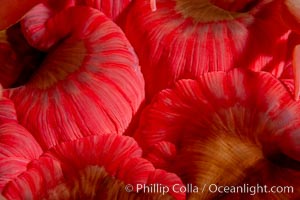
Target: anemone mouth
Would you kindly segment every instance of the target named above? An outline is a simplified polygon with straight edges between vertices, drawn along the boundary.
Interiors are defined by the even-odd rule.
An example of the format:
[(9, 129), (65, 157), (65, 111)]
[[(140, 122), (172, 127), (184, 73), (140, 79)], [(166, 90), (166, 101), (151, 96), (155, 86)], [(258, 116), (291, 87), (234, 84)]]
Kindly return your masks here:
[(70, 43), (66, 40), (54, 49), (50, 49), (49, 53), (47, 55), (43, 60), (40, 65), (40, 66), (33, 75), (28, 82), (29, 85), (41, 89), (47, 89), (54, 85), (58, 82), (66, 79), (70, 74), (74, 72), (80, 68), (86, 54), (86, 49), (83, 41), (79, 41)]
[[(136, 112), (144, 98), (144, 82), (137, 59), (132, 47), (119, 27), (97, 10), (82, 6), (74, 6), (59, 13), (48, 20), (46, 24), (37, 20), (29, 29), (22, 29), (23, 33), (36, 27), (42, 27), (35, 36), (30, 31), (26, 38), (33, 47), (46, 51), (46, 56), (33, 75), (27, 83), (18, 88), (5, 90), (3, 95), (15, 101), (20, 123), (34, 133), (37, 140), (46, 149), (64, 141), (68, 141), (91, 135), (97, 135), (101, 132), (123, 134), (133, 116)], [(27, 37), (36, 38), (40, 36), (37, 41), (31, 41)], [(34, 17), (41, 16), (37, 13), (31, 13)], [(46, 122), (48, 128), (43, 128)], [(87, 120), (90, 123), (82, 123)], [(49, 115), (50, 110), (54, 111)]]
[(198, 22), (209, 22), (229, 20), (245, 16), (254, 8), (260, 3), (260, 0), (244, 0), (240, 1), (232, 0), (182, 0), (176, 0), (176, 10), (182, 13), (185, 17), (189, 17)]
[(59, 81), (66, 79), (67, 76), (75, 71), (80, 67), (86, 52), (85, 44), (81, 41), (75, 42), (70, 42), (66, 39), (63, 43), (59, 43), (48, 50), (47, 52), (39, 50), (31, 46), (27, 41), (22, 32), (19, 24), (10, 27), (7, 31), (7, 40), (11, 45), (16, 55), (17, 59), (17, 67), (22, 69), (21, 73), (15, 82), (11, 86), (11, 88), (15, 88), (24, 85), (29, 85), (29, 86), (41, 89), (45, 89), (49, 88), (55, 84)]
[[(235, 69), (226, 73), (218, 72), (207, 73), (200, 78), (198, 83), (188, 79), (178, 81), (173, 88), (164, 90), (159, 93), (142, 115), (140, 126), (136, 133), (135, 137), (146, 153), (146, 157), (153, 162), (155, 166), (172, 171), (179, 175), (185, 183), (192, 183), (196, 185), (214, 184), (223, 185), (240, 185), (246, 183), (252, 184), (279, 185), (285, 184), (288, 179), (291, 184), (298, 187), (299, 165), (299, 152), (293, 138), (297, 138), (298, 134), (299, 119), (296, 114), (300, 109), (281, 82), (264, 72), (253, 72), (239, 69)], [(206, 193), (196, 194), (190, 194), (190, 199), (223, 199), (224, 194), (212, 194), (206, 191)], [(172, 143), (161, 148), (157, 145), (164, 142)], [(284, 199), (288, 199), (289, 194), (285, 194)], [(250, 198), (230, 198), (234, 199), (252, 199)], [(172, 150), (173, 146), (177, 149)]]
[[(230, 135), (231, 134), (218, 134), (220, 135), (204, 138), (197, 138), (193, 137), (181, 139), (183, 144), (178, 147), (176, 152), (171, 156), (173, 160), (169, 163), (168, 170), (175, 173), (182, 178), (183, 182), (187, 184), (191, 183), (198, 186), (207, 185), (214, 185), (225, 186), (223, 185), (238, 186), (245, 185), (253, 187), (259, 183), (268, 187), (275, 185), (285, 185), (284, 179), (289, 180), (285, 177), (299, 177), (300, 162), (292, 159), (282, 153), (277, 151), (269, 152), (265, 152), (265, 145), (257, 143), (248, 138)], [(209, 191), (205, 191), (200, 194), (194, 193), (187, 194), (189, 199), (224, 199), (235, 199), (233, 194), (212, 193)], [(148, 157), (149, 153), (146, 158), (153, 162), (156, 167), (161, 167), (157, 162), (159, 157)], [(290, 183), (295, 189), (297, 185), (297, 181), (294, 178)], [(290, 194), (284, 194), (283, 199), (288, 198)], [(167, 153), (163, 150), (160, 155)], [(242, 199), (252, 199), (248, 197)], [(155, 151), (156, 149), (151, 149)]]
[(161, 199), (168, 200), (175, 199), (170, 195), (163, 195), (159, 193), (154, 193), (150, 194), (139, 192), (128, 192), (125, 190), (126, 184), (122, 181), (115, 178), (108, 174), (104, 168), (100, 166), (94, 165), (86, 166), (86, 167), (78, 172), (77, 176), (72, 179), (58, 185), (49, 191), (45, 198), (50, 199), (57, 199), (58, 196), (61, 199), (124, 199), (149, 199), (147, 198), (156, 199)]
[[(187, 177), (187, 182), (191, 181), (198, 184), (207, 183), (216, 183), (229, 184), (234, 184), (246, 175), (244, 172), (251, 167), (264, 158), (263, 153), (260, 148), (260, 147), (244, 138), (239, 138), (223, 134), (219, 136), (206, 138), (207, 139), (192, 139), (185, 141), (186, 148), (182, 149), (179, 155), (185, 156), (189, 154), (192, 161), (189, 163), (183, 163), (183, 165), (188, 165), (184, 167), (191, 170), (183, 171), (179, 169), (184, 169), (180, 165), (178, 171), (182, 171), (184, 174), (180, 177)], [(228, 174), (225, 179), (224, 174)]]
[[(163, 170), (157, 169), (147, 160), (141, 157), (143, 152), (132, 137), (119, 136), (114, 134), (103, 134), (96, 136), (91, 136), (68, 142), (61, 143), (58, 145), (43, 153), (40, 151), (30, 158), (21, 170), (16, 171), (9, 169), (14, 176), (6, 176), (3, 185), (3, 178), (0, 179), (0, 191), (2, 185), (4, 189), (0, 192), (8, 199), (40, 199), (154, 199), (176, 199), (181, 200), (185, 199), (185, 193), (180, 191), (176, 192), (171, 191), (164, 194), (157, 190), (149, 192), (145, 191), (137, 185), (153, 187), (153, 184), (159, 184), (170, 187), (176, 184), (183, 186), (181, 179), (176, 175)], [(4, 154), (20, 154), (19, 159), (23, 159), (23, 152), (8, 147)], [(7, 166), (12, 167), (15, 160), (9, 160)], [(26, 146), (23, 150), (27, 151), (31, 150), (32, 146)], [(24, 137), (14, 137), (22, 143)], [(10, 137), (11, 132), (7, 133)], [(2, 141), (4, 144), (7, 140)], [(125, 186), (130, 183), (129, 187)]]
[(60, 184), (48, 192), (47, 197), (49, 199), (55, 199), (55, 197), (59, 197), (62, 199), (75, 199), (80, 197), (80, 199), (109, 199), (113, 197), (113, 195), (117, 195), (118, 192), (124, 190), (125, 184), (118, 180), (113, 178), (107, 173), (103, 167), (98, 166), (94, 165), (94, 166), (91, 165), (86, 167), (78, 172), (78, 175), (71, 180)]
[(11, 46), (16, 56), (16, 60), (17, 62), (15, 67), (20, 69), (21, 70), (18, 77), (14, 83), (9, 87), (12, 88), (18, 87), (24, 85), (30, 81), (32, 77), (38, 70), (41, 66), (46, 57), (47, 53), (45, 52), (40, 51), (36, 49), (31, 46), (30, 45), (25, 38), (21, 30), (20, 24), (19, 23), (14, 25), (7, 29), (6, 33), (7, 35), (7, 41)]
[[(252, 175), (261, 173), (268, 166), (272, 166), (284, 170), (300, 170), (300, 162), (289, 157), (275, 148), (270, 149), (268, 144), (258, 144), (244, 137), (236, 137), (222, 134), (218, 136), (205, 138), (191, 138), (185, 141), (184, 142), (184, 148), (177, 152), (179, 156), (176, 158), (180, 160), (189, 155), (190, 162), (184, 162), (180, 164), (184, 166), (176, 166), (177, 173), (183, 172), (182, 177), (186, 177), (186, 182), (191, 181), (198, 184), (205, 183), (212, 183), (224, 181), (223, 184), (233, 184), (238, 182), (241, 180), (246, 180)], [(190, 169), (185, 171), (181, 169)], [(227, 173), (226, 177), (222, 176)], [(200, 176), (195, 176), (196, 173)]]
[(236, 1), (238, 0), (210, 0), (211, 4), (223, 9), (227, 11), (234, 12), (242, 13), (247, 12), (248, 12), (254, 8), (260, 1), (261, 0), (242, 0)]

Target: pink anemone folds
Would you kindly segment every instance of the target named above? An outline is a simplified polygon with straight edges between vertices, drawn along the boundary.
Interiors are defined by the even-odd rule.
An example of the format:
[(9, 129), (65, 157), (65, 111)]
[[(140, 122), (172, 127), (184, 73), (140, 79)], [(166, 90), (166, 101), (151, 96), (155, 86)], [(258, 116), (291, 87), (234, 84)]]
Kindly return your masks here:
[(78, 5), (85, 5), (99, 10), (103, 12), (108, 17), (115, 21), (119, 21), (124, 12), (132, 0), (107, 0), (103, 1), (99, 0), (29, 0), (25, 1), (21, 0), (2, 0), (0, 10), (0, 30), (3, 30), (14, 24), (25, 16), (30, 9), (36, 5), (41, 3), (49, 5), (53, 9), (57, 11), (71, 6)]
[(85, 7), (72, 7), (57, 14), (45, 21), (45, 35), (40, 36), (46, 41), (51, 41), (46, 56), (39, 69), (35, 72), (27, 83), (19, 87), (5, 90), (4, 94), (14, 101), (20, 123), (27, 128), (44, 148), (48, 148), (62, 141), (67, 141), (101, 132), (122, 134), (129, 124), (144, 98), (144, 84), (136, 56), (131, 46), (120, 29), (111, 21), (97, 10)]
[(42, 150), (40, 146), (28, 131), (18, 123), (15, 110), (14, 105), (9, 99), (2, 97), (2, 92), (1, 90), (0, 99), (0, 167), (0, 192), (2, 192), (6, 184), (7, 184), (12, 180), (16, 178), (27, 169), (27, 165), (33, 160), (38, 158), (42, 154)]
[(227, 195), (206, 191), (200, 194), (189, 194), (190, 196), (199, 199), (268, 199), (298, 199), (300, 190), (300, 153), (299, 149), (300, 104), (294, 101), (292, 96), (280, 81), (267, 72), (254, 72), (238, 69), (226, 73), (222, 72), (213, 72), (205, 74), (197, 80), (184, 79), (177, 82), (174, 88), (164, 90), (156, 95), (150, 105), (143, 111), (139, 127), (134, 137), (142, 147), (145, 157), (154, 163), (156, 167), (174, 172), (180, 176), (185, 184), (192, 183), (199, 186), (213, 184), (230, 186), (248, 184), (249, 186), (257, 184), (271, 186), (293, 186), (293, 191), (278, 194), (272, 193), (262, 193), (252, 196), (247, 193), (232, 193)]
[(286, 41), (288, 34), (288, 30), (282, 21), (279, 13), (280, 7), (280, 2), (263, 0), (259, 1), (229, 1), (187, 0), (156, 0), (157, 11), (153, 12), (150, 8), (149, 1), (135, 1), (129, 10), (126, 24), (124, 28), (126, 35), (138, 54), (143, 73), (145, 77), (146, 91), (146, 95), (151, 97), (160, 90), (170, 86), (177, 80), (184, 78), (193, 78), (201, 76), (204, 73), (212, 71), (225, 71), (235, 67), (245, 66), (256, 71), (264, 69), (272, 72), (285, 58)]
[[(156, 191), (148, 192), (144, 191), (145, 186), (154, 187), (153, 185), (159, 183), (161, 187), (170, 187), (176, 185), (183, 187), (181, 180), (175, 174), (169, 173), (163, 170), (155, 169), (151, 163), (141, 157), (141, 150), (132, 138), (110, 134), (104, 134), (100, 135), (86, 137), (74, 141), (62, 143), (54, 147), (30, 164), (24, 172), (7, 184), (1, 194), (8, 199), (89, 199), (172, 199), (185, 200), (185, 194), (181, 192), (175, 192), (171, 191), (164, 194)], [(131, 185), (126, 187), (127, 183)]]
[(130, 2), (130, 0), (114, 1), (89, 0), (64, 0), (60, 1), (56, 0), (49, 0), (41, 3), (36, 6), (28, 12), (21, 22), (22, 26), (23, 32), (25, 36), (31, 45), (39, 49), (43, 50), (47, 49), (52, 46), (55, 41), (49, 40), (48, 33), (49, 29), (46, 27), (47, 21), (55, 15), (60, 12), (71, 7), (78, 6), (87, 6), (98, 10), (102, 12), (110, 19), (119, 21), (122, 19), (117, 20), (128, 5)]
[(76, 0), (78, 6), (79, 5), (86, 5), (101, 11), (102, 12), (108, 17), (114, 21), (119, 22), (123, 20), (122, 18), (125, 17), (125, 13), (132, 0), (104, 0), (106, 1), (100, 0)]

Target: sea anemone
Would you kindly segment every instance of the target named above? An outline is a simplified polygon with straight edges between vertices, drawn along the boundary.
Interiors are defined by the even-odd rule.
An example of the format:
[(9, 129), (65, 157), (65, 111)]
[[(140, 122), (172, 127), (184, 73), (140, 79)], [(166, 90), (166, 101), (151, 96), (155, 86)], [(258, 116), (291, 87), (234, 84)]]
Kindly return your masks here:
[(25, 84), (18, 87), (5, 90), (3, 94), (14, 101), (20, 123), (30, 131), (42, 146), (46, 149), (60, 142), (72, 140), (83, 136), (96, 134), (100, 132), (122, 134), (129, 124), (144, 98), (144, 84), (142, 75), (140, 71), (137, 58), (131, 46), (120, 29), (110, 20), (98, 11), (87, 7), (77, 7), (67, 9), (49, 19), (45, 26), (48, 34), (44, 37), (53, 43), (41, 65)]
[[(143, 112), (138, 130), (135, 134), (136, 139), (142, 148), (146, 158), (153, 162), (156, 167), (165, 169), (174, 172), (180, 176), (185, 184), (191, 183), (200, 187), (207, 186), (206, 190), (202, 193), (194, 194), (189, 194), (189, 198), (207, 199), (299, 199), (300, 185), (300, 152), (299, 148), (300, 104), (294, 100), (292, 95), (281, 82), (269, 73), (265, 72), (255, 72), (239, 69), (235, 69), (227, 73), (223, 72), (213, 72), (205, 74), (197, 80), (184, 79), (177, 82), (174, 88), (164, 90), (157, 94), (151, 103)], [(212, 183), (221, 186), (266, 185), (269, 189), (273, 186), (293, 186), (293, 191), (278, 193), (261, 192), (253, 196), (249, 192), (225, 194), (209, 191), (208, 188)]]
[(15, 110), (14, 105), (9, 99), (2, 97), (2, 91), (0, 91), (0, 167), (0, 192), (2, 192), (4, 186), (12, 180), (16, 178), (27, 169), (27, 165), (33, 160), (38, 158), (42, 153), (42, 149), (36, 141), (28, 131), (18, 123)]
[[(135, 141), (131, 137), (108, 134), (101, 134), (103, 135), (91, 136), (79, 139), (75, 141), (62, 143), (54, 147), (37, 159), (31, 162), (23, 172), (5, 185), (2, 195), (8, 199), (33, 199), (102, 199), (172, 199), (185, 200), (185, 194), (181, 192), (176, 193), (170, 190), (170, 192), (163, 194), (157, 191), (147, 192), (143, 191), (143, 189), (159, 183), (161, 187), (170, 187), (176, 184), (182, 187), (183, 185), (181, 181), (175, 174), (169, 173), (163, 170), (155, 169), (151, 163), (141, 157), (142, 152)], [(142, 185), (142, 188), (137, 185)]]
[(0, 32), (0, 49), (1, 53), (0, 58), (0, 82), (4, 88), (9, 88), (13, 87), (18, 86), (26, 82), (39, 65), (45, 54), (30, 46), (22, 34), (21, 29), (19, 24), (16, 24), (3, 31)]
[(118, 22), (123, 20), (122, 19), (124, 16), (125, 18), (125, 13), (132, 0), (104, 0), (106, 1), (100, 0), (76, 0), (76, 4), (79, 5), (86, 5), (101, 11), (102, 12), (108, 17), (114, 21)]
[(117, 22), (121, 22), (120, 15), (124, 15), (123, 12), (128, 6), (131, 0), (114, 1), (110, 0), (106, 1), (96, 0), (64, 0), (60, 1), (54, 0), (49, 0), (37, 5), (29, 11), (21, 21), (23, 32), (25, 36), (31, 45), (41, 50), (46, 50), (53, 45), (54, 41), (48, 41), (50, 33), (48, 31), (47, 24), (50, 19), (57, 14), (62, 11), (71, 7), (76, 6), (87, 6), (98, 10), (102, 12), (109, 18)]
[(156, 0), (157, 11), (153, 12), (150, 7), (154, 7), (154, 2), (149, 5), (149, 1), (135, 1), (129, 10), (124, 30), (129, 40), (137, 52), (145, 79), (146, 89), (146, 96), (151, 98), (154, 94), (160, 90), (170, 86), (177, 80), (184, 78), (196, 78), (207, 72), (214, 71), (225, 71), (236, 67), (240, 67), (244, 66), (255, 71), (264, 70), (272, 71), (274, 67), (278, 67), (283, 68), (277, 64), (283, 65), (282, 61), (285, 59), (286, 43), (289, 34), (289, 30), (282, 20), (280, 14), (281, 2), (264, 0), (254, 1), (245, 1), (171, 0)]
[(56, 11), (59, 11), (68, 7), (78, 5), (85, 5), (99, 10), (105, 13), (105, 15), (115, 21), (119, 21), (121, 17), (129, 5), (132, 0), (107, 0), (103, 1), (99, 0), (29, 0), (25, 1), (17, 0), (1, 0), (0, 17), (0, 30), (3, 30), (14, 24), (27, 15), (31, 8), (38, 4), (44, 4), (50, 6), (50, 8)]

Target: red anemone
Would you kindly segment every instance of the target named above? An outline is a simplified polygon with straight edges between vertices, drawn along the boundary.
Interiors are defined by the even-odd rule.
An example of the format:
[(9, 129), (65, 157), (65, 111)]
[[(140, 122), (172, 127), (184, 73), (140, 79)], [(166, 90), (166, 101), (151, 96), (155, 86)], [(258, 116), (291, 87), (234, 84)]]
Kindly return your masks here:
[(1, 98), (2, 94), (0, 94), (0, 167), (0, 192), (2, 192), (4, 186), (12, 180), (18, 177), (21, 173), (27, 169), (27, 165), (33, 160), (38, 158), (42, 153), (42, 149), (36, 141), (28, 131), (18, 123), (15, 110), (14, 105), (9, 99), (2, 97)]
[[(48, 32), (44, 37), (54, 45), (48, 52), (39, 69), (33, 74), (28, 83), (19, 87), (5, 90), (5, 94), (14, 101), (20, 123), (30, 131), (44, 148), (48, 148), (62, 141), (72, 140), (84, 136), (97, 134), (101, 132), (122, 134), (129, 124), (144, 98), (144, 84), (142, 75), (139, 68), (138, 61), (133, 49), (120, 29), (111, 21), (97, 10), (85, 7), (72, 7), (54, 16), (47, 21), (45, 28)], [(85, 133), (83, 135), (77, 133)]]
[[(102, 134), (104, 135), (91, 136), (79, 139), (75, 141), (62, 143), (54, 147), (48, 152), (44, 154), (38, 159), (30, 163), (23, 173), (16, 177), (6, 185), (2, 193), (8, 200), (13, 199), (93, 199), (176, 199), (181, 200), (185, 199), (185, 194), (181, 192), (175, 192), (171, 191), (164, 195), (160, 192), (145, 192), (141, 189), (137, 192), (137, 185), (141, 184), (143, 189), (145, 186), (154, 187), (150, 184), (160, 184), (160, 186), (171, 187), (176, 184), (181, 187), (183, 186), (181, 180), (174, 174), (161, 170), (155, 169), (151, 163), (141, 157), (141, 150), (133, 139), (125, 136), (120, 136), (109, 134)], [(127, 187), (133, 191), (126, 191), (126, 184), (129, 184), (134, 187)]]
[(205, 74), (197, 80), (180, 80), (173, 89), (167, 89), (160, 92), (143, 112), (139, 128), (135, 134), (135, 138), (144, 150), (145, 157), (153, 162), (155, 166), (175, 172), (183, 179), (184, 183), (192, 183), (196, 185), (213, 184), (235, 186), (245, 184), (254, 185), (258, 184), (270, 186), (294, 186), (294, 192), (277, 194), (263, 193), (252, 196), (248, 194), (229, 194), (222, 197), (222, 193), (212, 193), (207, 190), (200, 194), (190, 194), (192, 198), (205, 199), (267, 199), (271, 198), (292, 199), (298, 199), (300, 192), (300, 152), (299, 148), (300, 104), (294, 101), (292, 96), (281, 82), (267, 72), (253, 72), (236, 69), (227, 73), (223, 72), (213, 72)]
[(254, 1), (240, 1), (176, 0), (156, 0), (157, 9), (154, 13), (150, 8), (149, 1), (135, 1), (129, 10), (126, 25), (124, 28), (126, 34), (136, 51), (139, 57), (146, 84), (146, 95), (151, 97), (160, 90), (170, 86), (177, 80), (184, 78), (196, 78), (209, 71), (225, 71), (235, 67), (240, 67), (245, 66), (256, 71), (266, 68), (266, 70), (271, 71), (280, 64), (283, 65), (282, 61), (285, 59), (286, 41), (289, 33), (288, 29), (282, 21), (279, 10), (281, 5), (279, 1), (270, 1), (266, 0)]

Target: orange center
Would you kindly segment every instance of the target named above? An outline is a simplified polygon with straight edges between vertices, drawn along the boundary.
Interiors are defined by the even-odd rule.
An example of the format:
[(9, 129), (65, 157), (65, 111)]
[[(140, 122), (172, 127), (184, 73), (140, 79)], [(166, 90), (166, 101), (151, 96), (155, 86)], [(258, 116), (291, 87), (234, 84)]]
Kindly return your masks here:
[(247, 12), (253, 8), (258, 2), (260, 0), (210, 0), (210, 2), (218, 7), (219, 7), (225, 10), (233, 12)]
[(91, 165), (79, 171), (77, 176), (67, 182), (59, 184), (54, 188), (48, 192), (45, 199), (96, 199), (94, 200), (103, 199), (140, 199), (173, 199), (171, 196), (154, 193), (148, 194), (144, 193), (128, 192), (125, 191), (125, 185), (123, 182), (108, 174), (104, 168), (96, 165)]
[(67, 40), (56, 48), (49, 52), (40, 69), (34, 74), (29, 83), (32, 86), (41, 89), (46, 89), (52, 86), (58, 82), (66, 79), (68, 75), (80, 68), (86, 55), (86, 49), (83, 41), (78, 41), (77, 43), (71, 42)]
[(230, 20), (241, 17), (246, 16), (248, 11), (250, 11), (257, 3), (256, 1), (246, 0), (237, 1), (231, 0), (202, 0), (176, 0), (176, 10), (183, 14), (183, 16), (187, 18), (192, 18), (196, 22), (214, 22), (219, 21)]

